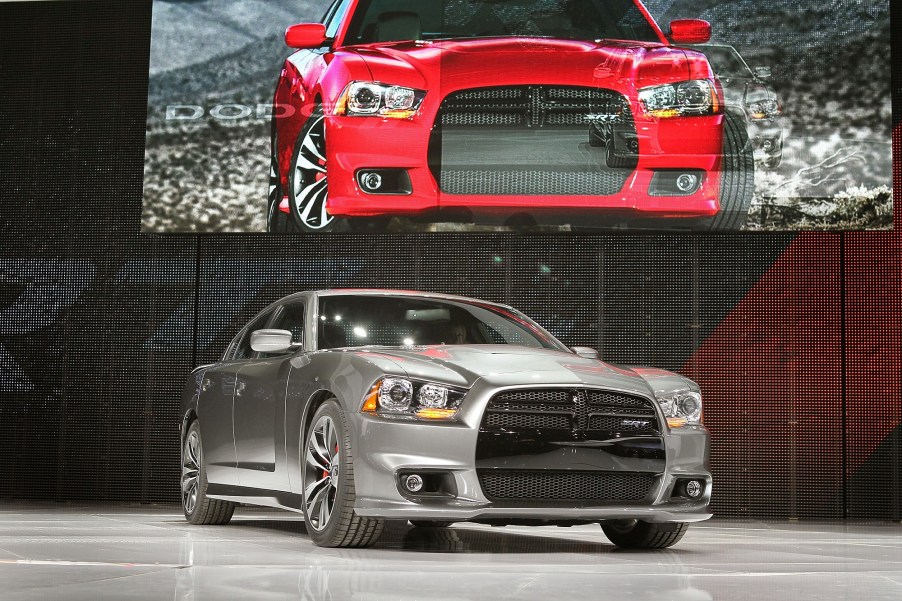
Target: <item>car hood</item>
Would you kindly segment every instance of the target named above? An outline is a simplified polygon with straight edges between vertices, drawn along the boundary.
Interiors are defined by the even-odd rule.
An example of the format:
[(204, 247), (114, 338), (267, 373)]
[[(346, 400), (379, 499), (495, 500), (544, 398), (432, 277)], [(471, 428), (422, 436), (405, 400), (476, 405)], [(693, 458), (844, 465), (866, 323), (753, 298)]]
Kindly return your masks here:
[(587, 41), (513, 37), (415, 42), (395, 42), (358, 46), (353, 49), (366, 63), (374, 80), (428, 90), (441, 89), (445, 91), (494, 85), (512, 85), (534, 83), (566, 83), (573, 85), (618, 87), (612, 82), (629, 82), (635, 86), (653, 85), (659, 81), (711, 76), (708, 64), (701, 54), (655, 43), (618, 41)]
[(492, 385), (505, 386), (530, 384), (541, 385), (574, 385), (597, 386), (646, 395), (654, 394), (644, 377), (630, 369), (616, 367), (598, 360), (582, 358), (567, 352), (506, 345), (441, 345), (410, 348), (373, 348), (357, 351), (364, 356), (368, 355), (391, 360), (412, 378), (434, 381), (468, 388), (480, 379)]

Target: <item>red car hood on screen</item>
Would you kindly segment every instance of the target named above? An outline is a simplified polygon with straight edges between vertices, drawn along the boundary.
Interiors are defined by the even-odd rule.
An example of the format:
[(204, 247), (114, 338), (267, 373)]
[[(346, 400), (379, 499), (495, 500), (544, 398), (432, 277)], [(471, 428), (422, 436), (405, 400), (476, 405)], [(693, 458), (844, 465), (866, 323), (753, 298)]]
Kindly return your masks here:
[(706, 61), (689, 60), (699, 54), (654, 43), (611, 41), (599, 42), (513, 37), (437, 41), (431, 42), (394, 42), (356, 47), (355, 52), (366, 62), (374, 80), (430, 90), (441, 88), (447, 90), (520, 83), (570, 83), (574, 85), (603, 85), (605, 80), (629, 81), (638, 87), (653, 85), (661, 80), (686, 79), (710, 77)]
[(360, 354), (365, 356), (374, 354), (392, 360), (411, 377), (468, 387), (481, 378), (495, 385), (584, 385), (611, 388), (646, 395), (653, 393), (647, 379), (632, 370), (619, 368), (597, 360), (582, 358), (570, 353), (548, 349), (529, 348), (512, 345), (439, 345), (407, 348), (372, 348)]

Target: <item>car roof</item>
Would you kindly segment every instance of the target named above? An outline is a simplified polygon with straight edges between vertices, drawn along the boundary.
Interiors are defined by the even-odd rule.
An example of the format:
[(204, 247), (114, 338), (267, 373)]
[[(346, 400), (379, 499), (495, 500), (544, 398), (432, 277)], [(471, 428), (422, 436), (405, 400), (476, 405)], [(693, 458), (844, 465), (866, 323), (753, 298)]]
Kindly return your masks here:
[(431, 292), (409, 290), (366, 288), (335, 288), (301, 292), (287, 296), (278, 300), (276, 304), (292, 299), (312, 295), (319, 297), (354, 295), (365, 296), (408, 297), (419, 297), (424, 298), (485, 304), (501, 307), (510, 308), (508, 305), (459, 295)]

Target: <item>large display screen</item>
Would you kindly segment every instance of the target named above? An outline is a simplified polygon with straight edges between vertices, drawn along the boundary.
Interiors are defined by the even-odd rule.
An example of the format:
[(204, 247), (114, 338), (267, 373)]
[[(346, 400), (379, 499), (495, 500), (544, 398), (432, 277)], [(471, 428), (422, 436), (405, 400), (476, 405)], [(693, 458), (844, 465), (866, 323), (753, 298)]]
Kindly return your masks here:
[(893, 226), (889, 1), (867, 0), (851, 3), (682, 0), (336, 0), (154, 0), (142, 228), (146, 232), (272, 232), (277, 233), (479, 231), (730, 230), (889, 229)]

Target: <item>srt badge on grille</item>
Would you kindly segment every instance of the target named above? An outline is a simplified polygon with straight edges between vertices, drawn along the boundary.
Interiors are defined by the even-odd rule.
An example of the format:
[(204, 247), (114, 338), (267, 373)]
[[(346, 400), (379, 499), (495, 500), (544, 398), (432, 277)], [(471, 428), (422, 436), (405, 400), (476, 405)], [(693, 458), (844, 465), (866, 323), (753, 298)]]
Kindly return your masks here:
[(650, 426), (650, 421), (646, 420), (630, 419), (626, 419), (622, 421), (622, 426), (627, 428), (640, 429), (644, 429)]

